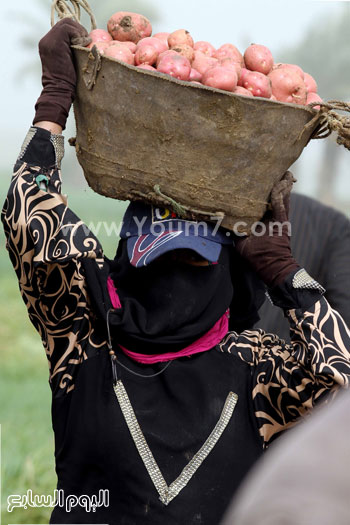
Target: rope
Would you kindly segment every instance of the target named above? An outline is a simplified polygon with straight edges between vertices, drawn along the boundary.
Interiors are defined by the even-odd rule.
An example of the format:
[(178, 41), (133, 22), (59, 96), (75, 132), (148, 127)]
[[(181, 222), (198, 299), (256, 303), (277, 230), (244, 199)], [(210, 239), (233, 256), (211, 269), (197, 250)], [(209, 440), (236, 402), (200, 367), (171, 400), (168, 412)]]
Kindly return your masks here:
[(315, 123), (319, 120), (320, 124), (316, 132), (313, 134), (312, 139), (320, 139), (328, 137), (334, 130), (338, 135), (336, 141), (338, 145), (343, 145), (346, 149), (350, 150), (350, 117), (340, 114), (334, 111), (336, 110), (350, 113), (350, 103), (334, 100), (326, 102), (314, 102), (308, 105), (311, 107), (320, 106), (319, 111), (309, 123), (305, 125), (298, 139), (300, 139), (304, 133), (304, 132), (313, 127)]
[(174, 211), (175, 211), (178, 216), (183, 218), (186, 217), (186, 211), (185, 207), (175, 201), (175, 200), (161, 192), (159, 184), (155, 184), (153, 190), (154, 188), (155, 193), (160, 196), (164, 199), (168, 201), (172, 206)]
[(91, 29), (96, 29), (97, 25), (96, 20), (90, 7), (87, 0), (70, 0), (71, 6), (67, 3), (69, 0), (52, 0), (51, 11), (51, 26), (55, 25), (55, 10), (60, 20), (67, 17), (76, 20), (74, 21), (80, 22), (80, 6), (84, 9), (90, 17), (91, 21)]

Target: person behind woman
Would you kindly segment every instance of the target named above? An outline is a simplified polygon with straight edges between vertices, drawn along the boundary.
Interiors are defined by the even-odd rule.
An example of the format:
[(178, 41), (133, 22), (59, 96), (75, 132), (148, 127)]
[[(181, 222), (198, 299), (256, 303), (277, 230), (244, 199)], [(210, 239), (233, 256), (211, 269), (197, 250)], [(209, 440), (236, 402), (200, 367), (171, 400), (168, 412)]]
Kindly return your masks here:
[[(332, 307), (339, 312), (348, 326), (350, 325), (350, 221), (344, 214), (309, 197), (293, 192), (290, 199), (291, 246), (293, 257), (326, 289), (325, 296)], [(269, 301), (265, 301), (259, 312), (260, 319), (256, 326), (263, 329), (267, 332), (275, 333), (288, 342), (290, 341), (289, 324), (281, 309), (277, 308)]]

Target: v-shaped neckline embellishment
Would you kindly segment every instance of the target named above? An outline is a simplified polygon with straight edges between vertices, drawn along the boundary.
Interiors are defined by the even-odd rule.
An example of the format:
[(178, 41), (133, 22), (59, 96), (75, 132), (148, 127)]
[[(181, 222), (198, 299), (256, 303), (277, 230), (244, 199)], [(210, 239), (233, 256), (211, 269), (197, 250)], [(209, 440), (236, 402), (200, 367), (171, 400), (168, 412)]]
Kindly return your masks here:
[(180, 492), (187, 484), (217, 443), (229, 422), (231, 418), (238, 399), (237, 393), (229, 392), (219, 419), (211, 433), (202, 446), (183, 469), (179, 476), (168, 486), (143, 434), (124, 386), (121, 380), (118, 380), (114, 386), (114, 390), (123, 415), (133, 440), (140, 456), (155, 487), (163, 504), (168, 505)]

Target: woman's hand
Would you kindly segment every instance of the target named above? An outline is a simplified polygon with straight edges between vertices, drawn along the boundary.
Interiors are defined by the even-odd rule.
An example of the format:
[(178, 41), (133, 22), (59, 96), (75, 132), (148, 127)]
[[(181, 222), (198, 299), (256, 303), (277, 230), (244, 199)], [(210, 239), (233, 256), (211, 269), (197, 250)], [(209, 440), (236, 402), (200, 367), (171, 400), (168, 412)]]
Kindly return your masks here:
[(258, 235), (251, 234), (249, 237), (239, 238), (235, 241), (236, 250), (246, 259), (259, 276), (265, 283), (270, 288), (283, 283), (288, 276), (294, 271), (301, 268), (292, 257), (290, 245), (291, 226), (288, 219), (290, 193), (295, 180), (291, 172), (286, 172), (283, 178), (274, 187), (271, 194), (271, 210), (266, 213), (262, 221), (261, 230)]
[(65, 18), (54, 25), (54, 27), (39, 41), (39, 52), (42, 64), (42, 80), (43, 90), (35, 106), (36, 114), (33, 123), (35, 125), (42, 124), (38, 127), (44, 127), (43, 123), (50, 124), (54, 123), (64, 129), (69, 110), (74, 99), (76, 84), (76, 75), (71, 47), (72, 44), (87, 45), (90, 41), (86, 29), (77, 22), (69, 18)]

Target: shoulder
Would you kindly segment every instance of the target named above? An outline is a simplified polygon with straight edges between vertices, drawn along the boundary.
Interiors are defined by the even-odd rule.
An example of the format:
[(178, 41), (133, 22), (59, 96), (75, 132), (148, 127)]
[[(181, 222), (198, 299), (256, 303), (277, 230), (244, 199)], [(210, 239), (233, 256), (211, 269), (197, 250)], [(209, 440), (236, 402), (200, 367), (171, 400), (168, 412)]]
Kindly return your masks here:
[(297, 216), (301, 214), (307, 214), (309, 218), (317, 217), (322, 222), (328, 223), (330, 219), (335, 222), (340, 221), (338, 222), (347, 223), (350, 227), (350, 221), (346, 215), (342, 212), (311, 197), (297, 193), (291, 193), (291, 216)]

